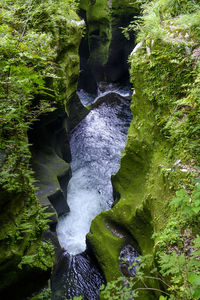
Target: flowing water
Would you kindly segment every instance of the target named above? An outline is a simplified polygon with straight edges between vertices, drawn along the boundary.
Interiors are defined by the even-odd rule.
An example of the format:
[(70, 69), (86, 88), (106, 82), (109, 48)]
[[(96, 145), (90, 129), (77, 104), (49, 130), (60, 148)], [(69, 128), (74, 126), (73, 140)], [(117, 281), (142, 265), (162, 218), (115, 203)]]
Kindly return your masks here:
[[(99, 94), (95, 101), (93, 108), (89, 113), (78, 125), (71, 134), (71, 143), (72, 161), (71, 165), (72, 171), (72, 177), (68, 185), (67, 202), (70, 208), (68, 215), (60, 218), (57, 227), (57, 232), (60, 244), (66, 250), (60, 264), (62, 267), (56, 271), (52, 283), (54, 299), (69, 299), (75, 295), (84, 295), (84, 299), (98, 299), (98, 290), (103, 281), (102, 276), (88, 255), (86, 249), (86, 235), (89, 231), (92, 220), (102, 211), (110, 208), (113, 201), (113, 193), (111, 181), (111, 175), (118, 171), (120, 164), (121, 153), (125, 146), (127, 133), (132, 117), (129, 107), (131, 102), (122, 96), (127, 96), (127, 91), (123, 92), (118, 90), (111, 89)], [(95, 99), (82, 91), (79, 95), (85, 105), (91, 104)]]

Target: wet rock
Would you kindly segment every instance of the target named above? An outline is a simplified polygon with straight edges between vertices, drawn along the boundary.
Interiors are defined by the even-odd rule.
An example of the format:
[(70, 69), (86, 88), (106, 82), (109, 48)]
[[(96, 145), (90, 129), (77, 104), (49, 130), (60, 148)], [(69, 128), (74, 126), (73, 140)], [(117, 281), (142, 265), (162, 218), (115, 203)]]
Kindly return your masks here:
[[(126, 27), (132, 20), (134, 15), (138, 14), (139, 8), (137, 3), (131, 3), (128, 1), (108, 1), (108, 0), (88, 2), (84, 0), (80, 1), (81, 14), (85, 19), (87, 26), (87, 36), (85, 42), (88, 46), (87, 55), (84, 55), (85, 60), (82, 65), (84, 70), (86, 66), (90, 69), (91, 73), (90, 80), (91, 81), (95, 78), (96, 82), (102, 81), (106, 79), (109, 82), (126, 82), (129, 77), (127, 59), (128, 61), (128, 56), (132, 50), (134, 42), (134, 36), (131, 36), (129, 41), (125, 38), (120, 27)], [(85, 54), (85, 47), (80, 50), (80, 55)], [(79, 86), (79, 88), (83, 88), (83, 86)], [(87, 92), (91, 92), (88, 88)]]
[(94, 260), (89, 256), (87, 252), (74, 256), (71, 255), (66, 252), (64, 252), (60, 257), (57, 263), (54, 268), (53, 275), (51, 280), (52, 294), (52, 300), (58, 300), (71, 299), (75, 296), (82, 296), (84, 300), (88, 300), (91, 299), (95, 300), (99, 299), (98, 295), (100, 286), (104, 283), (104, 279), (97, 266)]
[(119, 260), (120, 269), (122, 273), (125, 277), (133, 277), (136, 275), (137, 265), (135, 265), (135, 263), (139, 263), (140, 259), (139, 261), (137, 258), (139, 255), (139, 253), (135, 250), (133, 246), (129, 244), (127, 244), (121, 251), (120, 253)]
[(56, 191), (53, 195), (48, 196), (49, 199), (51, 203), (55, 209), (58, 215), (58, 217), (59, 217), (68, 213), (69, 211), (69, 207), (65, 198), (62, 192), (60, 191), (62, 190), (60, 190)]

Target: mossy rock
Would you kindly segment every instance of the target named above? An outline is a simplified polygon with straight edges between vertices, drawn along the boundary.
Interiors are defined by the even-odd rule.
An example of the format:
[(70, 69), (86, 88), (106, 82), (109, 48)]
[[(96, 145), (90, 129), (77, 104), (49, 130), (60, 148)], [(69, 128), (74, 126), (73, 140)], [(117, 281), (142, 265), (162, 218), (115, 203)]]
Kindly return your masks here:
[(82, 37), (83, 31), (85, 25), (74, 11), (70, 12), (71, 19), (65, 20), (59, 24), (59, 32), (56, 32), (56, 41), (58, 50), (56, 63), (60, 67), (57, 76), (59, 77), (54, 79), (49, 82), (51, 88), (53, 88), (58, 105), (63, 108), (64, 107), (66, 112), (68, 113), (67, 105), (70, 100), (75, 94), (77, 87), (78, 78), (80, 70), (79, 61), (79, 48)]
[[(108, 234), (109, 228), (105, 226), (107, 221), (112, 224), (118, 224), (119, 228), (122, 227), (125, 233), (131, 236), (134, 243), (142, 255), (152, 254), (154, 258), (154, 246), (157, 241), (152, 238), (152, 234), (162, 232), (166, 225), (170, 216), (170, 210), (169, 203), (174, 196), (176, 191), (180, 185), (190, 182), (193, 177), (192, 166), (186, 173), (176, 162), (181, 158), (187, 163), (193, 164), (195, 158), (193, 152), (189, 150), (188, 144), (174, 139), (174, 135), (177, 129), (176, 118), (173, 119), (173, 113), (177, 106), (178, 99), (182, 97), (182, 92), (180, 84), (180, 77), (176, 75), (179, 67), (184, 79), (186, 69), (183, 70), (181, 64), (174, 69), (167, 57), (164, 64), (159, 60), (164, 51), (169, 51), (169, 56), (175, 56), (175, 49), (182, 55), (187, 55), (182, 52), (181, 45), (178, 51), (175, 46), (159, 42), (153, 46), (156, 50), (150, 59), (146, 52), (146, 46), (139, 50), (131, 59), (131, 76), (135, 90), (132, 101), (131, 109), (133, 114), (133, 120), (129, 129), (126, 147), (122, 157), (120, 169), (116, 175), (112, 177), (112, 180), (116, 197), (113, 208), (97, 217), (93, 222), (91, 228), (92, 234), (87, 235), (90, 241), (103, 270), (104, 268), (102, 256), (106, 262), (109, 261), (108, 251), (104, 251), (104, 244), (106, 249), (112, 248), (111, 244), (112, 238), (112, 229)], [(107, 280), (116, 279), (119, 271), (117, 259), (122, 242), (118, 240), (115, 250), (111, 253), (113, 268), (109, 266), (110, 271), (104, 273)], [(159, 82), (158, 73), (160, 69), (163, 73), (163, 78), (169, 74), (173, 77), (173, 81), (163, 82)], [(193, 138), (183, 132), (179, 131), (178, 136), (184, 140)], [(170, 135), (165, 126), (169, 119), (171, 129)], [(180, 121), (189, 123), (187, 118), (183, 119), (183, 114), (179, 113)], [(170, 85), (166, 90), (162, 88), (161, 84)], [(147, 274), (153, 266), (153, 262), (146, 270)], [(152, 59), (155, 64), (155, 68), (151, 70)], [(188, 113), (184, 110), (185, 114), (190, 114), (190, 108)], [(143, 299), (151, 299), (145, 296)], [(190, 79), (190, 74), (186, 77)], [(191, 121), (190, 126), (194, 126)], [(152, 287), (155, 283), (150, 283)], [(174, 93), (171, 92), (175, 89)]]
[[(22, 187), (21, 191), (13, 186), (6, 184), (9, 188), (1, 186), (0, 199), (1, 214), (0, 223), (1, 230), (0, 239), (0, 271), (1, 275), (0, 286), (0, 298), (5, 299), (21, 299), (31, 293), (36, 289), (39, 290), (46, 280), (50, 277), (50, 273), (53, 263), (53, 247), (49, 247), (48, 243), (43, 240), (43, 231), (47, 229), (47, 222), (45, 213), (40, 209), (39, 200), (36, 196), (33, 184), (32, 170), (25, 171), (21, 166), (21, 162), (16, 167), (19, 180)], [(55, 49), (54, 61), (49, 61), (48, 65), (54, 68), (53, 76), (46, 78), (45, 85), (47, 93), (38, 97), (45, 97), (45, 101), (50, 107), (55, 106), (63, 111), (69, 109), (71, 98), (75, 94), (76, 90), (79, 73), (79, 57), (78, 53), (84, 25), (76, 13), (72, 11), (65, 12), (68, 16), (63, 15), (49, 16), (47, 10), (45, 23), (43, 12), (37, 12), (42, 19), (37, 19), (37, 30), (54, 36), (51, 47)], [(38, 128), (36, 135), (41, 135), (40, 153), (34, 162), (39, 175), (34, 177), (41, 180), (38, 184), (39, 189), (38, 194), (42, 204), (49, 207), (50, 203), (47, 198), (51, 193), (61, 192), (64, 200), (66, 192), (63, 187), (63, 177), (67, 178), (67, 174), (70, 173), (69, 163), (70, 159), (70, 155), (63, 152), (63, 148), (68, 149), (66, 144), (59, 148), (56, 144), (47, 146), (46, 142), (48, 139), (49, 135), (42, 135), (42, 128)], [(30, 157), (25, 150), (25, 155), (20, 154), (15, 161), (21, 161), (21, 155), (25, 165), (30, 169), (29, 159)], [(27, 136), (27, 127), (22, 132), (19, 143), (24, 140), (28, 143), (32, 143)], [(81, 112), (81, 105), (79, 105), (80, 111), (76, 111), (73, 117), (77, 122), (84, 116)], [(29, 124), (30, 127), (34, 127), (27, 118), (25, 109), (23, 113), (26, 120), (19, 120), (23, 124)], [(35, 98), (28, 109), (35, 111), (38, 103)], [(5, 158), (4, 153), (0, 153), (0, 164), (4, 164)], [(55, 214), (51, 221), (55, 223), (57, 219), (56, 212), (50, 208)], [(17, 184), (17, 179), (10, 181)], [(27, 96), (32, 99), (33, 95)], [(40, 112), (43, 113), (42, 106)], [(61, 144), (60, 138), (58, 143)], [(70, 127), (67, 123), (66, 127)], [(60, 128), (56, 128), (57, 132)]]
[(85, 17), (87, 26), (87, 40), (89, 47), (89, 54), (88, 65), (94, 75), (97, 82), (102, 81), (115, 82), (124, 80), (124, 83), (128, 78), (128, 63), (127, 65), (128, 56), (132, 50), (132, 46), (134, 42), (132, 38), (128, 41), (122, 33), (122, 27), (127, 27), (133, 17), (139, 13), (139, 8), (135, 1), (131, 3), (128, 1), (106, 1), (99, 0), (93, 1), (84, 1), (84, 0), (80, 2), (80, 8), (84, 13), (81, 14)]
[[(29, 264), (25, 265), (21, 268), (19, 266), (24, 256), (29, 254), (27, 253), (33, 246), (35, 250), (34, 255), (36, 256), (41, 246), (42, 230), (42, 224), (39, 216), (36, 218), (39, 209), (36, 197), (21, 193), (19, 194), (11, 193), (8, 198), (8, 193), (5, 193), (7, 202), (5, 207), (1, 212), (1, 232), (0, 239), (1, 243), (0, 250), (0, 264), (1, 262), (0, 271), (1, 276), (0, 285), (0, 294), (3, 300), (6, 297), (12, 297), (8, 295), (15, 294), (15, 299), (21, 299), (22, 295), (28, 294), (32, 290), (39, 286), (45, 277), (45, 281), (49, 275), (49, 271), (53, 263), (52, 253), (46, 253), (46, 264), (45, 268), (39, 257), (37, 257), (37, 266)], [(37, 278), (34, 286), (31, 280), (32, 277)], [(25, 284), (26, 288), (21, 288)], [(2, 193), (1, 196), (5, 197)]]
[(80, 8), (86, 12), (86, 16), (88, 32), (88, 40), (90, 51), (89, 65), (93, 70), (100, 67), (104, 66), (108, 61), (110, 45), (111, 37), (111, 24), (110, 11), (108, 7), (108, 3), (107, 0), (96, 0), (94, 3), (89, 1), (80, 1)]
[(92, 223), (90, 231), (87, 236), (87, 244), (92, 251), (95, 255), (107, 281), (111, 281), (117, 277), (120, 276), (120, 272), (118, 264), (118, 259), (120, 251), (123, 247), (125, 241), (118, 236), (117, 235), (117, 231), (114, 235), (114, 227), (112, 232), (110, 229), (111, 225), (107, 221), (107, 215), (105, 211), (95, 218), (95, 219)]

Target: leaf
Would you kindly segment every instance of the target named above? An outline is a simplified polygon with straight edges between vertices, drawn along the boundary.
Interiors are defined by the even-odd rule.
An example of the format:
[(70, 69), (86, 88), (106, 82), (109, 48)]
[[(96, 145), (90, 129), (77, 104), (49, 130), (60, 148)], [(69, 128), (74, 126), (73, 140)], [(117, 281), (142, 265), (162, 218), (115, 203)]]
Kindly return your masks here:
[(162, 294), (159, 298), (159, 300), (166, 300), (167, 298), (168, 297), (164, 297)]
[(192, 284), (196, 286), (200, 286), (200, 275), (197, 275), (193, 274), (189, 276), (188, 281)]
[(193, 299), (198, 299), (196, 300), (200, 299), (200, 288), (196, 288), (198, 289), (195, 289), (193, 296)]
[[(193, 183), (194, 184), (200, 183), (200, 178), (198, 178), (194, 180)], [(200, 184), (199, 185), (200, 187)]]
[(149, 272), (152, 274), (158, 271), (156, 267)]
[(200, 210), (200, 207), (193, 207), (192, 210), (195, 214), (198, 214)]
[(185, 189), (180, 189), (180, 190), (176, 192), (176, 194), (178, 197), (182, 197), (181, 198), (186, 196), (187, 194)]

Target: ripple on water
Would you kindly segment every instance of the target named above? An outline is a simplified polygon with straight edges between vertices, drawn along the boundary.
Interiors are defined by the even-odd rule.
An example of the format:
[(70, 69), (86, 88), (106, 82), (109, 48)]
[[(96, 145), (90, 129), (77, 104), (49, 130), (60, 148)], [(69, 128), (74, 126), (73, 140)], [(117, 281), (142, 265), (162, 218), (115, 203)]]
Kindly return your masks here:
[(57, 227), (57, 233), (61, 246), (70, 253), (74, 255), (83, 252), (86, 248), (86, 244), (85, 239), (86, 235), (89, 231), (92, 220), (102, 211), (110, 208), (112, 204), (113, 200), (111, 180), (111, 175), (118, 171), (120, 165), (121, 151), (124, 150), (128, 128), (131, 120), (131, 114), (129, 108), (129, 102), (121, 98), (119, 103), (119, 95), (116, 102), (103, 102), (91, 111), (79, 124), (72, 133), (70, 142), (72, 155), (72, 161), (71, 165), (72, 171), (72, 177), (68, 185), (67, 200), (70, 210), (68, 215), (60, 218)]
[(87, 253), (87, 251), (83, 252), (86, 248), (86, 235), (89, 231), (92, 220), (102, 211), (110, 208), (113, 201), (113, 192), (111, 182), (111, 175), (118, 171), (120, 164), (121, 152), (124, 148), (128, 130), (132, 117), (129, 107), (130, 103), (117, 94), (116, 100), (113, 92), (112, 95), (105, 94), (105, 99), (100, 101), (96, 107), (84, 118), (72, 132), (70, 145), (72, 154), (72, 177), (68, 185), (67, 201), (70, 208), (70, 211), (67, 216), (59, 218), (57, 228), (57, 232), (60, 244), (66, 250), (65, 254), (61, 257), (54, 271), (51, 282), (52, 290), (52, 300), (72, 299), (75, 296), (83, 295), (83, 299), (92, 300), (98, 299), (99, 288), (104, 281), (102, 276), (98, 268)]

